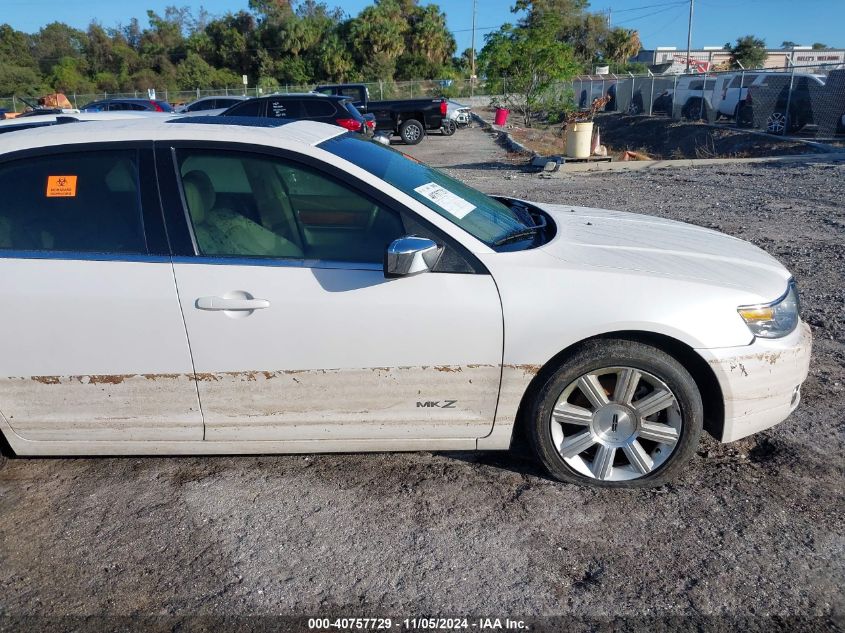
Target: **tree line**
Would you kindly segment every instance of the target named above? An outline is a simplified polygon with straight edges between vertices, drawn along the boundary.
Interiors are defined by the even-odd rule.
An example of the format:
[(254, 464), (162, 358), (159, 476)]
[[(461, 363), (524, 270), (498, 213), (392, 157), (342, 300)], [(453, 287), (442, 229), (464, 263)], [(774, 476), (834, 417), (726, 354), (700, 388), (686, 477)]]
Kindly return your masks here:
[[(127, 24), (107, 27), (93, 20), (84, 31), (56, 21), (33, 33), (23, 33), (6, 24), (0, 25), (0, 95), (31, 95), (57, 91), (68, 93), (123, 92), (153, 88), (175, 90), (209, 89), (240, 86), (242, 74), (249, 76), (250, 84), (270, 91), (284, 85), (300, 85), (323, 81), (387, 81), (470, 78), (473, 53), (468, 49), (457, 54), (455, 38), (446, 26), (446, 15), (437, 4), (422, 4), (417, 0), (377, 0), (353, 17), (318, 0), (249, 0), (248, 9), (215, 17), (200, 9), (197, 13), (186, 7), (169, 6), (162, 14), (147, 10), (148, 27), (134, 17)], [(488, 34), (477, 60), (477, 75), (518, 79), (532, 76), (537, 83), (565, 79), (600, 62), (627, 68), (627, 59), (641, 47), (636, 31), (609, 28), (605, 16), (590, 12), (588, 0), (517, 0), (513, 12), (523, 12), (523, 17)]]
[(148, 26), (144, 28), (136, 17), (127, 24), (108, 28), (93, 20), (85, 31), (54, 21), (31, 35), (14, 29), (8, 24), (0, 25), (0, 95), (27, 94), (57, 90), (68, 93), (115, 92), (153, 88), (178, 90), (241, 86), (241, 76), (247, 74), (251, 84), (270, 89), (286, 84), (304, 84), (318, 80), (341, 81), (454, 77), (461, 73), (463, 60), (455, 57), (456, 41), (446, 27), (446, 16), (436, 4), (421, 5), (415, 0), (379, 0), (353, 17), (318, 0), (250, 0), (248, 9), (213, 18), (201, 9), (197, 14), (187, 7), (168, 7), (162, 15), (147, 10)]

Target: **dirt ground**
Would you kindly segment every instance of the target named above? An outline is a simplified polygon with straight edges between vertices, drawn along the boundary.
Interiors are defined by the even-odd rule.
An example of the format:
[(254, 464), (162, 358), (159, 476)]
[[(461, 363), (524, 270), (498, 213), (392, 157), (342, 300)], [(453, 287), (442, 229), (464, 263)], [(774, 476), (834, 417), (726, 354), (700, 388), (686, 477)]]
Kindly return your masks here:
[[(738, 130), (725, 123), (719, 127), (702, 123), (673, 120), (667, 117), (630, 116), (613, 113), (599, 113), (593, 123), (601, 130), (601, 143), (606, 146), (610, 155), (617, 156), (628, 150), (644, 154), (654, 159), (705, 158), (738, 158), (812, 153), (818, 151), (813, 145), (796, 140), (784, 139), (769, 135)], [(543, 155), (563, 154), (565, 150), (565, 137), (560, 134), (560, 126), (525, 128), (517, 125), (510, 132), (516, 140)], [(845, 149), (845, 138), (827, 143), (834, 147)]]
[(552, 482), (528, 459), (501, 453), (334, 455), (195, 458), (10, 459), (0, 472), (0, 630), (290, 630), (307, 627), (281, 616), (388, 616), (397, 620), (428, 615), (526, 618), (534, 630), (695, 630), (816, 631), (841, 630), (845, 613), (845, 459), (845, 292), (845, 166), (838, 164), (733, 165), (652, 171), (561, 174), (542, 179), (508, 158), (486, 133), (474, 127), (450, 137), (431, 136), (409, 151), (487, 192), (648, 213), (712, 227), (756, 243), (780, 258), (795, 274), (815, 337), (814, 357), (801, 406), (788, 421), (771, 430), (727, 446), (706, 438), (682, 478), (659, 489), (633, 491), (595, 490)]

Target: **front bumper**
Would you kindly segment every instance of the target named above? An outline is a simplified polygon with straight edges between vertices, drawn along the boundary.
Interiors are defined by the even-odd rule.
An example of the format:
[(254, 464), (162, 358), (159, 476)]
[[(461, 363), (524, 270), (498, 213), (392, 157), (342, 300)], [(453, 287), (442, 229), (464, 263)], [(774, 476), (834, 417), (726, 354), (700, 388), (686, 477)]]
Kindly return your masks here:
[(800, 403), (800, 387), (808, 375), (812, 343), (812, 335), (808, 325), (801, 322), (794, 332), (780, 339), (756, 339), (750, 346), (715, 349), (698, 349), (698, 353), (708, 362), (720, 385), (724, 401), (725, 417), (721, 441), (730, 442), (771, 427), (785, 420)]

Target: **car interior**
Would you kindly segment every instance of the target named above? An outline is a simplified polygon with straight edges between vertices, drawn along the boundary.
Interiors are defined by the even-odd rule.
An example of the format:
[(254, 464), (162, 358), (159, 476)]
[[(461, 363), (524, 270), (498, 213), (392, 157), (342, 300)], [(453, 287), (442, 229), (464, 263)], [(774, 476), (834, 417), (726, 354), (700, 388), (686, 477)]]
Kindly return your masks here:
[[(140, 209), (135, 151), (107, 152), (67, 155), (19, 161), (9, 166), (0, 166), (0, 186), (5, 202), (0, 213), (0, 248), (20, 250), (42, 250), (49, 249), (63, 251), (144, 253), (146, 249)], [(76, 176), (74, 188), (61, 196), (50, 195), (48, 179)]]
[(381, 263), (386, 246), (405, 232), (399, 216), (357, 192), (311, 169), (281, 160), (234, 152), (225, 154), (188, 151), (180, 153), (180, 168), (183, 186), (199, 249), (203, 255), (272, 257), (354, 262)]

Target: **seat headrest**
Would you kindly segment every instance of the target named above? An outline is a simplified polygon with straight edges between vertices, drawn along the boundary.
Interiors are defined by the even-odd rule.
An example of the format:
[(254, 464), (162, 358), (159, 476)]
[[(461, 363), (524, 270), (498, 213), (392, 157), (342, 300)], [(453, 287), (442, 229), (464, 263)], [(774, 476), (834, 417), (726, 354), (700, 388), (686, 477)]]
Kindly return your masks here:
[(195, 224), (200, 224), (204, 222), (207, 214), (213, 209), (216, 199), (216, 193), (210, 179), (206, 173), (198, 170), (192, 170), (183, 177), (183, 185), (186, 199), (192, 219)]

